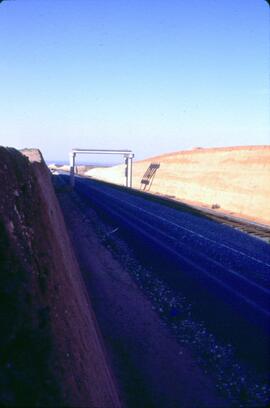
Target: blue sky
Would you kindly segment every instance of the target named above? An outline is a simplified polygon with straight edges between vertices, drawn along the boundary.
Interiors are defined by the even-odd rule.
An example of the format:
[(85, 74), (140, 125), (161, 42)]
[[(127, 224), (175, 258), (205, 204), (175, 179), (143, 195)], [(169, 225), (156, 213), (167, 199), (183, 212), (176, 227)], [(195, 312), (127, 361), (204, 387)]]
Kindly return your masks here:
[(269, 122), (269, 74), (270, 64), (269, 6), (265, 0), (75, 0), (10, 0), (0, 3), (0, 145), (18, 147), (39, 147), (47, 160), (64, 160), (72, 147), (87, 148), (131, 148), (138, 159), (156, 154), (195, 147), (266, 144), (270, 143)]

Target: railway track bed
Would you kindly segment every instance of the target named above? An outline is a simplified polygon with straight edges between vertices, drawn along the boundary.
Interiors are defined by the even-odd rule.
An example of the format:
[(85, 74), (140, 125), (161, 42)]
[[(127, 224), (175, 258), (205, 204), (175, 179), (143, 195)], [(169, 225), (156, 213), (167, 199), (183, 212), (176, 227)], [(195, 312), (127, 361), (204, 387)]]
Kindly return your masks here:
[[(86, 212), (94, 209), (97, 214), (96, 229), (101, 228), (100, 235), (101, 241), (130, 273), (136, 283), (152, 303), (152, 307), (169, 328), (179, 343), (184, 344), (191, 349), (204, 371), (215, 378), (216, 386), (229, 401), (228, 405), (247, 406), (266, 405), (269, 398), (268, 374), (267, 351), (266, 344), (259, 333), (261, 329), (254, 320), (261, 314), (260, 309), (268, 310), (268, 296), (260, 296), (261, 290), (269, 290), (269, 244), (221, 224), (216, 228), (216, 222), (189, 209), (180, 213), (181, 225), (176, 218), (175, 209), (169, 206), (164, 210), (156, 200), (151, 200), (142, 208), (140, 194), (130, 194), (126, 204), (123, 196), (127, 193), (102, 183), (80, 179), (73, 194), (77, 197), (78, 206), (82, 205)], [(223, 307), (229, 299), (234, 302), (233, 297), (225, 295), (211, 279), (200, 279), (200, 273), (218, 274), (233, 289), (248, 298), (230, 304), (228, 310)], [(187, 268), (182, 258), (181, 263), (172, 259), (172, 251), (189, 253), (188, 259), (200, 265), (199, 269), (190, 262)], [(255, 315), (250, 319), (253, 306), (249, 310), (246, 323), (242, 324), (245, 320), (246, 306), (252, 298), (255, 305)], [(263, 329), (261, 332), (267, 342), (269, 338)], [(193, 278), (185, 279), (189, 273)], [(195, 221), (197, 231), (191, 222)], [(158, 212), (152, 215), (153, 211), (158, 208)], [(93, 215), (89, 215), (88, 220), (93, 219)], [(214, 267), (209, 262), (214, 259)], [(64, 182), (69, 182), (67, 177)], [(231, 246), (234, 241), (236, 246)], [(116, 318), (117, 312), (112, 318)]]

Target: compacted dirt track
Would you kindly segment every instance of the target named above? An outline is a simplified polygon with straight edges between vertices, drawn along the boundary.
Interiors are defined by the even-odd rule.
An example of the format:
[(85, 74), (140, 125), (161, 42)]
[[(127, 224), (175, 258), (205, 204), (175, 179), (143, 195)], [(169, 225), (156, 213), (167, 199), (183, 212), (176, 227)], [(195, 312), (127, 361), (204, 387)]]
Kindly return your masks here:
[(223, 407), (228, 405), (218, 394), (213, 383), (195, 362), (188, 349), (178, 344), (144, 295), (133, 280), (123, 265), (118, 262), (104, 244), (104, 239), (98, 238), (92, 227), (96, 220), (95, 212), (90, 209), (73, 193), (67, 192), (58, 185), (58, 195), (72, 242), (92, 300), (97, 318), (121, 392), (124, 405), (132, 407)]

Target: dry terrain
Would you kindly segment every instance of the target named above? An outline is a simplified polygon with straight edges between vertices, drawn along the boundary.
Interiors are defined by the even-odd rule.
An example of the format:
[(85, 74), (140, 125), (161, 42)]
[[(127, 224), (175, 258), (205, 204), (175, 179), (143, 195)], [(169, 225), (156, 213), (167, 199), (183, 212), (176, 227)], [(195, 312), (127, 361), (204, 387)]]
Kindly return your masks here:
[[(200, 148), (187, 151), (181, 151), (154, 157), (140, 161), (135, 162), (133, 168), (133, 188), (164, 196), (192, 204), (214, 209), (218, 212), (228, 213), (262, 223), (270, 224), (270, 208), (269, 204), (270, 192), (270, 146), (243, 146), (239, 147), (217, 148), (202, 149)], [(87, 171), (86, 175), (99, 179), (122, 185), (125, 185), (125, 169), (123, 164), (109, 168), (98, 168)]]

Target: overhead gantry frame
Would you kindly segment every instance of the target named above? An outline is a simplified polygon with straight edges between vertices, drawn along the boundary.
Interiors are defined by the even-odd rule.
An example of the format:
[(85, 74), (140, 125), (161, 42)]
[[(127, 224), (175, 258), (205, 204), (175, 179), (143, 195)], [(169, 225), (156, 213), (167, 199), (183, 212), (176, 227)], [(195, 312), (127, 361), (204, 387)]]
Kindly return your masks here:
[(132, 186), (132, 166), (134, 155), (131, 150), (119, 150), (97, 149), (71, 149), (73, 150), (69, 153), (70, 163), (70, 184), (73, 188), (75, 184), (74, 170), (75, 168), (76, 155), (79, 154), (104, 154), (123, 155), (125, 162), (125, 171), (126, 183), (126, 187), (131, 188)]

